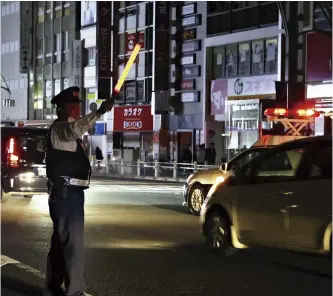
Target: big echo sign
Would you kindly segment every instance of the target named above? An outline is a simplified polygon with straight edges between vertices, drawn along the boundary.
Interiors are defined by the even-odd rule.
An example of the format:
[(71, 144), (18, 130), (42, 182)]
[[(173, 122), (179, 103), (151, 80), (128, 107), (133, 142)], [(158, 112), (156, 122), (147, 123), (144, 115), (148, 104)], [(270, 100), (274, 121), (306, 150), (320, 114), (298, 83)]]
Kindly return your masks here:
[(137, 105), (135, 106), (122, 106), (114, 107), (114, 132), (137, 131), (153, 131), (153, 115), (151, 115), (151, 105)]

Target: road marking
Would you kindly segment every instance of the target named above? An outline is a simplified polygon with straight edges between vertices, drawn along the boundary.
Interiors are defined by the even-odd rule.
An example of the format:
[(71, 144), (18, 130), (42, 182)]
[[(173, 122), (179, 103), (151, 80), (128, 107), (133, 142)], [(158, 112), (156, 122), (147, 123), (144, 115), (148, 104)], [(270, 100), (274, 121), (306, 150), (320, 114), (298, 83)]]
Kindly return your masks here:
[(148, 192), (159, 193), (157, 192), (166, 193), (172, 193), (179, 192), (179, 193), (183, 191), (183, 189), (178, 187), (174, 188), (170, 187), (153, 187), (143, 186), (131, 187), (124, 185), (125, 186), (119, 185), (92, 185), (91, 189), (92, 188), (104, 189), (107, 190), (111, 191), (136, 192), (145, 192), (150, 193)]
[(1, 267), (7, 264), (15, 264), (20, 263), (20, 262), (9, 257), (2, 255), (1, 256)]

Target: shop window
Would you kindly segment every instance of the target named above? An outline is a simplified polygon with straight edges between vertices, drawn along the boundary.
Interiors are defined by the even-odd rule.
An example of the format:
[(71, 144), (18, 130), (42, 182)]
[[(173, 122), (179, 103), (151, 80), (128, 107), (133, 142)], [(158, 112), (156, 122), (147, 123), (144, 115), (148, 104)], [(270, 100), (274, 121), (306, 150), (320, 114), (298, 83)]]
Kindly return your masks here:
[(256, 6), (258, 5), (258, 1), (233, 1), (232, 4), (232, 9), (235, 10), (233, 9), (238, 9), (247, 8), (252, 6)]
[(53, 9), (52, 8), (52, 1), (48, 1), (44, 2), (46, 3), (46, 11)]
[(264, 2), (259, 2), (260, 4), (260, 24), (263, 25), (273, 24), (278, 23), (279, 14), (278, 7), (275, 2), (267, 1), (266, 3)]
[(51, 49), (52, 43), (51, 38), (46, 36), (45, 39), (45, 53), (47, 54), (52, 52), (52, 47)]
[(44, 64), (44, 59), (42, 58), (37, 58), (37, 66), (43, 66)]
[(65, 89), (69, 88), (69, 78), (64, 78), (63, 81), (63, 89)]
[(71, 11), (70, 6), (68, 6), (64, 8), (64, 15), (66, 16), (71, 14)]
[(146, 79), (145, 80), (145, 90), (146, 88), (145, 95), (146, 103), (149, 104), (151, 103), (152, 87), (152, 79), (150, 78)]
[(266, 40), (266, 51), (265, 68), (265, 72), (268, 73), (276, 73), (277, 71), (277, 40), (276, 38), (274, 39), (270, 39)]
[(237, 45), (233, 44), (234, 45), (228, 45), (226, 48), (226, 76), (229, 77), (235, 77), (237, 74)]
[(138, 14), (138, 26), (139, 28), (147, 26), (146, 25), (146, 3), (140, 3), (138, 6), (139, 13)]
[(60, 93), (61, 86), (60, 79), (55, 79), (54, 82), (54, 95), (56, 95)]
[(146, 90), (145, 83), (146, 79), (144, 80), (138, 80), (137, 83), (137, 102), (144, 102), (146, 101), (145, 94), (146, 93), (145, 88)]
[(125, 7), (130, 7), (137, 4), (137, 1), (125, 1)]
[[(126, 64), (129, 59), (129, 56), (126, 57), (122, 56), (123, 57), (118, 57), (117, 63), (118, 65), (118, 77), (120, 77), (121, 73), (122, 73), (124, 68)], [(136, 68), (135, 64), (133, 64), (129, 71), (127, 78), (128, 79), (135, 79), (136, 75)]]
[(119, 48), (118, 49), (118, 54), (124, 54), (125, 52), (126, 35), (125, 33), (124, 33), (120, 34), (118, 34), (118, 40), (119, 40), (118, 44)]
[(38, 23), (40, 23), (44, 22), (45, 16), (44, 18), (44, 14), (40, 14), (39, 16), (38, 14)]
[[(231, 14), (227, 12), (226, 13), (209, 16), (207, 18), (207, 35), (213, 35), (230, 32), (231, 28)], [(220, 20), (223, 19), (223, 21)]]
[(51, 10), (47, 12), (46, 15), (46, 20), (52, 20), (53, 18), (53, 14), (52, 10)]
[(89, 48), (88, 49), (88, 66), (93, 66), (95, 65), (96, 55), (96, 47), (91, 47)]
[(69, 61), (69, 53), (67, 52), (65, 53), (63, 53), (63, 60), (62, 58), (63, 62), (65, 62)]
[(123, 9), (122, 11), (118, 11), (119, 25), (119, 33), (121, 33), (125, 32), (125, 12)]
[(126, 9), (126, 30), (131, 30), (136, 28), (137, 26), (137, 7), (134, 7)]
[(16, 11), (16, 7), (15, 2), (11, 4), (11, 13), (15, 13)]
[(138, 63), (138, 72), (137, 76), (140, 77), (148, 76), (152, 75), (152, 52), (148, 52), (150, 53), (141, 53), (139, 54)]
[(55, 59), (55, 61), (57, 64), (61, 63), (61, 53), (56, 54), (54, 55)]
[(62, 15), (62, 9), (58, 9), (57, 11), (56, 9), (55, 15), (56, 13), (56, 18), (60, 18)]
[(42, 1), (38, 1), (34, 3), (38, 4), (37, 5), (38, 9), (38, 14), (43, 14), (44, 12), (44, 2)]
[[(246, 7), (242, 9), (234, 10), (232, 12), (232, 30), (235, 31), (242, 30), (250, 28), (258, 27), (259, 23), (259, 6), (254, 6), (250, 7)], [(238, 2), (232, 2), (235, 3), (240, 3)]]
[(69, 33), (70, 32), (66, 31), (63, 33), (63, 50), (68, 50), (69, 48)]
[(213, 47), (213, 79), (224, 77), (225, 53), (225, 47), (223, 46)]
[(230, 9), (230, 2), (226, 1), (207, 1), (207, 13), (210, 14), (214, 14), (224, 12), (228, 12)]
[(124, 89), (125, 101), (125, 103), (135, 103), (136, 101), (136, 81), (126, 81)]
[(15, 100), (11, 99), (3, 99), (3, 107), (15, 107)]
[(145, 37), (144, 35), (145, 43), (145, 47), (147, 50), (151, 50), (153, 47), (153, 29), (154, 28), (150, 27), (145, 30)]
[(140, 53), (138, 56), (138, 72), (137, 76), (140, 77), (144, 77), (146, 73), (146, 56), (148, 56), (144, 53)]
[(242, 76), (246, 76), (250, 74), (250, 44), (248, 43), (241, 43), (243, 44), (239, 44), (238, 51), (238, 57), (239, 65), (238, 63), (239, 71), (239, 75)]
[(55, 34), (54, 35), (54, 52), (56, 53), (60, 53), (61, 51), (61, 34), (59, 33)]
[(262, 75), (264, 72), (264, 44), (263, 40), (258, 40), (260, 41), (253, 41), (252, 44), (252, 74), (257, 75)]
[(37, 53), (38, 55), (42, 55), (44, 52), (43, 44), (43, 40), (42, 38), (38, 38), (37, 41)]

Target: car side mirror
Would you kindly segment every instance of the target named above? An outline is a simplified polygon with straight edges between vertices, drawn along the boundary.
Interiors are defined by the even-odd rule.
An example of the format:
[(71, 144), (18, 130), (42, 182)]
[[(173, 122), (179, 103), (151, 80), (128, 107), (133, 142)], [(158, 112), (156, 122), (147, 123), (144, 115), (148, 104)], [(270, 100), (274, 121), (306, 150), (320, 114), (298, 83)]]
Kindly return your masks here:
[(227, 169), (227, 163), (222, 163), (219, 168), (221, 172), (222, 171), (226, 171)]

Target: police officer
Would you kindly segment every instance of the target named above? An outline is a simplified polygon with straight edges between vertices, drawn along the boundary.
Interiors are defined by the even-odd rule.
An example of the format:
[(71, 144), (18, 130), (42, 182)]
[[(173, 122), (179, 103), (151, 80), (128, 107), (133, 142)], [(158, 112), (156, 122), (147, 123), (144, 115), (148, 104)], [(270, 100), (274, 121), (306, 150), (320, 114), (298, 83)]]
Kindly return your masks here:
[(52, 99), (51, 103), (57, 105), (57, 113), (58, 119), (54, 121), (50, 128), (47, 141), (46, 164), (49, 192), (49, 209), (51, 218), (53, 222), (53, 232), (51, 240), (51, 246), (47, 257), (46, 290), (45, 295), (65, 295), (61, 287), (64, 282), (67, 296), (80, 296), (85, 295), (84, 270), (84, 190), (89, 187), (91, 172), (90, 163), (81, 139), (82, 135), (89, 130), (102, 115), (112, 109), (113, 105), (112, 101), (104, 101), (96, 112), (80, 117), (79, 87), (71, 87), (64, 90)]

